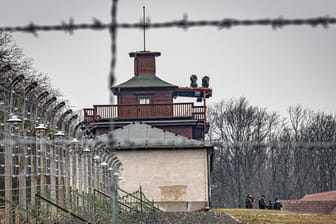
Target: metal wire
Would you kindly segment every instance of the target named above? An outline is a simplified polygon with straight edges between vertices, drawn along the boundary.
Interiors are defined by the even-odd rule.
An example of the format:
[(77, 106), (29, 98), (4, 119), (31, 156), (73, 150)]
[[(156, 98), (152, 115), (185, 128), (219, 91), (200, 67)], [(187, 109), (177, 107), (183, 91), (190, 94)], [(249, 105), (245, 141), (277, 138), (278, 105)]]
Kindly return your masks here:
[(111, 25), (109, 28), (111, 39), (111, 56), (110, 73), (109, 78), (110, 78), (109, 82), (110, 86), (108, 87), (112, 88), (114, 84), (115, 78), (115, 74), (114, 74), (116, 63), (116, 59), (117, 47), (116, 45), (117, 31), (116, 27), (117, 23), (117, 4), (118, 0), (113, 0), (112, 4), (111, 13)]
[[(109, 29), (111, 33), (117, 33), (115, 32), (118, 28), (125, 29), (147, 29), (170, 28), (181, 28), (185, 29), (193, 27), (216, 27), (221, 29), (224, 28), (230, 28), (238, 26), (271, 26), (273, 29), (282, 28), (286, 26), (300, 26), (307, 25), (313, 27), (323, 26), (323, 28), (327, 28), (331, 25), (336, 24), (336, 17), (322, 16), (318, 17), (290, 19), (283, 18), (265, 19), (240, 19), (226, 18), (218, 20), (197, 20), (189, 21), (185, 14), (181, 20), (168, 21), (166, 22), (155, 22), (153, 23), (148, 20), (145, 25), (141, 22), (133, 23), (117, 23), (116, 19), (117, 11), (117, 0), (112, 0), (113, 2), (111, 11), (112, 19), (112, 23), (104, 23), (95, 18), (92, 23), (82, 23), (76, 24), (73, 18), (70, 18), (68, 23), (64, 22), (58, 25), (37, 25), (32, 22), (24, 26), (8, 26), (0, 27), (0, 32), (24, 32), (37, 35), (37, 32), (46, 31), (63, 31), (72, 35), (77, 30), (100, 30)], [(111, 35), (112, 38), (115, 35)]]

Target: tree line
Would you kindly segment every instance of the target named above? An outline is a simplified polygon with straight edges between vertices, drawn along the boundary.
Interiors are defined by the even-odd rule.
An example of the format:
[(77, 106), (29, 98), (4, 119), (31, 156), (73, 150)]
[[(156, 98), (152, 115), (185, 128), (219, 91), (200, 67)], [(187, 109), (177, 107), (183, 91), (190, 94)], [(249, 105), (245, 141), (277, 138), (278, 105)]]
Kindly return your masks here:
[(288, 107), (288, 117), (283, 117), (278, 114), (261, 107), (250, 105), (245, 97), (237, 99), (224, 100), (209, 107), (207, 116), (210, 124), (210, 129), (208, 135), (209, 140), (215, 145), (214, 149), (212, 167), (212, 173), (210, 181), (211, 187), (211, 205), (217, 207), (243, 207), (246, 194), (251, 193), (256, 196), (265, 195), (267, 199), (271, 200), (277, 197), (281, 199), (298, 199), (307, 194), (328, 191), (336, 189), (336, 116), (320, 111), (316, 112), (299, 105)]

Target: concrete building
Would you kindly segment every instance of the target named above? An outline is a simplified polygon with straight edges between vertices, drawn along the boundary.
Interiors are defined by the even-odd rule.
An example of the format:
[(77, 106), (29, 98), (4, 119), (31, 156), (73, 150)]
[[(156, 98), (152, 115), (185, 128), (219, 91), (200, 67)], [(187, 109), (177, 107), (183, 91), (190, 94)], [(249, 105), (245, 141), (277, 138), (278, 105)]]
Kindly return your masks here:
[(161, 209), (169, 211), (189, 211), (201, 209), (209, 206), (209, 176), (210, 169), (208, 161), (211, 154), (212, 146), (205, 144), (201, 141), (187, 138), (146, 124), (138, 123), (133, 123), (113, 131), (113, 135), (116, 140), (114, 146), (117, 150), (117, 157), (122, 163), (121, 175), (126, 181), (120, 183), (120, 187), (129, 192), (133, 192), (139, 189), (140, 184), (146, 197), (153, 200), (159, 205)]

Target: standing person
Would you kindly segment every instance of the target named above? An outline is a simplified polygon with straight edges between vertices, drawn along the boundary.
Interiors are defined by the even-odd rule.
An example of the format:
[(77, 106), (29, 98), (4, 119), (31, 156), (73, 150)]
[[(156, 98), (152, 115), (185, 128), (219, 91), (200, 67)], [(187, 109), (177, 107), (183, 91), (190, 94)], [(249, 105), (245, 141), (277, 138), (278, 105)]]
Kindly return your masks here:
[(259, 209), (266, 209), (266, 206), (265, 197), (266, 196), (262, 195), (261, 196), (259, 199)]
[(274, 209), (279, 210), (283, 209), (282, 208), (282, 204), (281, 201), (277, 198), (275, 198), (274, 207)]
[(253, 206), (254, 198), (252, 194), (248, 193), (246, 197), (246, 202), (245, 200), (246, 206), (246, 208), (253, 208)]

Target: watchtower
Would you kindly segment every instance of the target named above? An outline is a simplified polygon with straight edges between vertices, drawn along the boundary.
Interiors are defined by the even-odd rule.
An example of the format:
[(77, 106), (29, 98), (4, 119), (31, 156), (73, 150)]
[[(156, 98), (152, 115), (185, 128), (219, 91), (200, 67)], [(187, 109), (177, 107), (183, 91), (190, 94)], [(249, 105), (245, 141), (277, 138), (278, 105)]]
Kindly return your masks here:
[[(190, 138), (195, 139), (203, 139), (208, 130), (209, 125), (206, 119), (206, 99), (212, 96), (212, 91), (208, 86), (209, 77), (204, 77), (202, 81), (202, 87), (197, 87), (196, 80), (196, 76), (192, 74), (190, 87), (180, 87), (160, 79), (156, 74), (156, 57), (160, 56), (160, 52), (140, 51), (129, 53), (129, 57), (134, 58), (134, 74), (132, 78), (116, 86), (112, 87), (112, 92), (117, 98), (117, 105), (95, 105), (91, 108), (84, 109), (84, 122), (90, 123), (93, 128), (92, 130), (97, 136), (108, 132), (110, 124), (113, 124), (116, 129), (135, 122), (139, 122)], [(193, 101), (182, 103), (174, 103), (174, 99), (179, 96), (186, 97), (193, 97), (204, 104), (196, 105)]]

